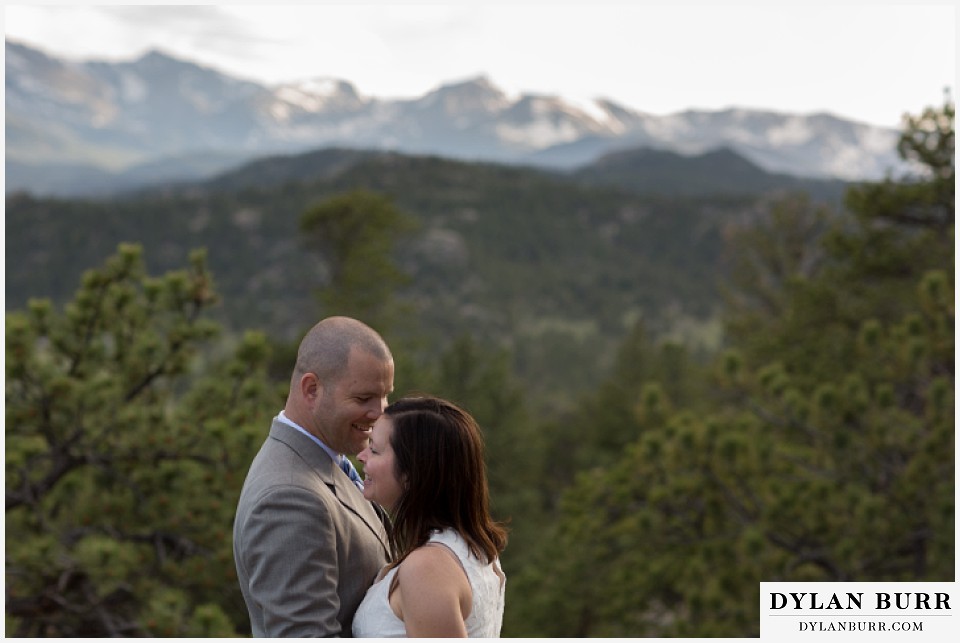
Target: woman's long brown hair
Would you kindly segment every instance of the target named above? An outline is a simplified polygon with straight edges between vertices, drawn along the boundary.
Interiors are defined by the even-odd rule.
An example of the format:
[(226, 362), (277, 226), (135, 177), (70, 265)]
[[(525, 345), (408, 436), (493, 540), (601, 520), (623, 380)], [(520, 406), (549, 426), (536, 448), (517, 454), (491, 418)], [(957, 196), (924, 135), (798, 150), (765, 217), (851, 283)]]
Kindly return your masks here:
[(451, 528), (459, 532), (478, 559), (491, 563), (506, 546), (507, 532), (503, 525), (494, 521), (490, 514), (482, 434), (476, 422), (468, 413), (451, 402), (433, 397), (410, 397), (397, 400), (383, 411), (393, 422), (391, 441), (395, 462), (395, 474), (405, 489), (395, 508), (390, 536), (395, 558), (393, 565), (399, 564), (410, 552), (426, 543), (432, 530)]

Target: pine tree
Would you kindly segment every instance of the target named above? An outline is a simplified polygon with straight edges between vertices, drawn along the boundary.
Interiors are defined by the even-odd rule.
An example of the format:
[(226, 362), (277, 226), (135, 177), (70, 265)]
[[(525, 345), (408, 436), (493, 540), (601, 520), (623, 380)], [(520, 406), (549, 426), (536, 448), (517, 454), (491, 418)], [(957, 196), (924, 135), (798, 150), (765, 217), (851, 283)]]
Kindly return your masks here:
[(262, 414), (279, 402), (265, 378), (266, 342), (261, 334), (249, 332), (224, 356), (209, 351), (219, 329), (204, 316), (217, 299), (202, 251), (192, 254), (190, 267), (155, 278), (146, 275), (139, 246), (123, 244), (102, 268), (87, 271), (73, 301), (56, 311), (47, 300), (31, 300), (27, 309), (6, 315), (6, 544), (7, 632), (16, 636), (94, 637), (123, 636), (234, 636), (247, 630), (247, 615), (236, 583), (229, 528), (242, 480), (268, 419)]
[(383, 334), (388, 332), (398, 320), (397, 302), (393, 298), (395, 291), (410, 280), (396, 264), (393, 255), (397, 239), (415, 229), (415, 220), (397, 209), (389, 198), (372, 192), (356, 190), (332, 198), (308, 208), (301, 216), (300, 225), (306, 244), (320, 255), (326, 274), (324, 284), (318, 291), (324, 316), (345, 315), (360, 319)]

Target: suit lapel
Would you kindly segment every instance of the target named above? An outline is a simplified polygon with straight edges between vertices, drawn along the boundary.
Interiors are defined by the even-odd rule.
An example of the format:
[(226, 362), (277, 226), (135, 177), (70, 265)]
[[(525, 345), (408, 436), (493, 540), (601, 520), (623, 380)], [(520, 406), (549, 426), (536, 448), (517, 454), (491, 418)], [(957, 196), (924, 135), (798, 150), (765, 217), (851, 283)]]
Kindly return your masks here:
[(327, 482), (340, 502), (349, 510), (359, 516), (378, 537), (387, 549), (384, 526), (377, 513), (374, 509), (372, 503), (364, 498), (361, 491), (357, 487), (346, 475), (336, 475), (336, 471), (330, 470), (332, 480)]
[(348, 510), (359, 517), (378, 538), (387, 553), (389, 551), (384, 524), (370, 502), (363, 497), (362, 493), (343, 471), (337, 466), (326, 452), (306, 436), (287, 424), (274, 420), (271, 427), (270, 436), (281, 441), (295, 451), (317, 474), (320, 479), (331, 491), (340, 503)]

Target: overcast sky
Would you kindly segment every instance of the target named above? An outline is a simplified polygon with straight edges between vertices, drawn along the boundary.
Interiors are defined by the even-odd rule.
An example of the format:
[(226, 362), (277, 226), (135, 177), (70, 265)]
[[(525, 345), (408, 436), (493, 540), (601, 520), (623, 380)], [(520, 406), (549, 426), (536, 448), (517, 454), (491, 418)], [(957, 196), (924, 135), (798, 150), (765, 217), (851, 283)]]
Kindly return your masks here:
[(524, 93), (556, 94), (575, 100), (603, 97), (644, 112), (663, 114), (684, 110), (741, 107), (804, 113), (823, 111), (874, 124), (898, 127), (902, 114), (942, 103), (944, 87), (956, 88), (956, 10), (953, 2), (889, 6), (875, 1), (831, 6), (806, 2), (715, 6), (677, 2), (655, 7), (641, 2), (606, 4), (599, 2), (472, 3), (464, 2), (331, 4), (254, 6), (233, 4), (203, 5), (4, 6), (6, 37), (69, 59), (131, 60), (153, 47), (239, 77), (271, 83), (321, 77), (349, 80), (364, 95), (387, 98), (417, 96), (448, 82), (484, 75), (512, 96)]

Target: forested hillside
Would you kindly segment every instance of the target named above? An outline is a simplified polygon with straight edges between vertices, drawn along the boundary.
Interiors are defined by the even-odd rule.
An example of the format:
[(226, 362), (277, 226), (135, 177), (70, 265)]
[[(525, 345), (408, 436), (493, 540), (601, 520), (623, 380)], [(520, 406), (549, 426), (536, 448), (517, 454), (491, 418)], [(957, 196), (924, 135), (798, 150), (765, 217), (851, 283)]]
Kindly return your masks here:
[(840, 202), (846, 184), (839, 180), (805, 179), (788, 175), (767, 172), (729, 148), (723, 147), (699, 155), (687, 156), (670, 151), (647, 148), (629, 149), (608, 154), (594, 162), (572, 172), (573, 176), (587, 184), (619, 186), (632, 192), (673, 196), (741, 196), (788, 190), (807, 194), (818, 201)]
[[(514, 351), (517, 372), (543, 392), (554, 388), (565, 397), (595, 381), (634, 320), (643, 318), (651, 332), (662, 334), (686, 329), (687, 339), (716, 347), (722, 231), (753, 214), (758, 199), (779, 189), (815, 186), (837, 195), (839, 182), (798, 181), (754, 170), (737, 194), (709, 195), (702, 190), (678, 196), (621, 187), (588, 186), (569, 176), (507, 166), (465, 163), (438, 158), (332, 149), (302, 155), (264, 159), (209, 182), (172, 187), (111, 200), (62, 200), (15, 196), (7, 199), (7, 306), (20, 308), (30, 296), (47, 296), (60, 303), (70, 296), (82, 271), (102, 263), (121, 242), (142, 243), (148, 268), (156, 272), (182, 266), (192, 248), (204, 248), (222, 303), (213, 313), (234, 333), (254, 326), (277, 338), (294, 339), (321, 313), (314, 293), (329, 281), (329, 259), (298, 230), (299, 218), (309, 206), (357, 188), (383, 195), (414, 220), (416, 228), (390, 245), (399, 267), (410, 276), (409, 285), (396, 295), (411, 307), (419, 328), (439, 350), (465, 332)], [(716, 165), (682, 157), (671, 165), (672, 174), (695, 185), (714, 173)], [(581, 367), (573, 374), (564, 366), (573, 360)], [(614, 179), (626, 185), (624, 170), (618, 169)], [(639, 169), (636, 187), (643, 187), (644, 168)], [(600, 168), (590, 176), (607, 176)]]
[(229, 530), (242, 478), (286, 392), (290, 341), (323, 314), (346, 312), (377, 321), (397, 356), (397, 395), (418, 389), (449, 397), (472, 411), (484, 429), (494, 513), (511, 525), (503, 562), (508, 579), (504, 636), (757, 636), (760, 580), (954, 580), (954, 107), (950, 102), (905, 122), (900, 154), (925, 168), (916, 178), (849, 186), (843, 202), (781, 191), (782, 183), (720, 196), (651, 194), (617, 168), (616, 185), (514, 167), (341, 150), (264, 160), (214, 182), (169, 188), (108, 201), (59, 201), (16, 195), (7, 199), (6, 520), (7, 633), (19, 636), (237, 636), (250, 631), (233, 568)]

